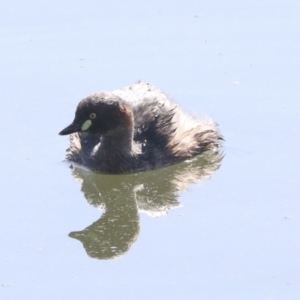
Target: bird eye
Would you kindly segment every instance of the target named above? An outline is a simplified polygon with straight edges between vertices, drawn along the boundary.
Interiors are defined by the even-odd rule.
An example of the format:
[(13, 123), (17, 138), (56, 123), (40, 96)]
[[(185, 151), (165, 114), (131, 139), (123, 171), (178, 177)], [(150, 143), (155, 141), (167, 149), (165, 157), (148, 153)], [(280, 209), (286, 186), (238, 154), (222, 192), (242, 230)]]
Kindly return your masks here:
[(90, 119), (95, 119), (96, 117), (96, 113), (92, 113), (89, 115)]

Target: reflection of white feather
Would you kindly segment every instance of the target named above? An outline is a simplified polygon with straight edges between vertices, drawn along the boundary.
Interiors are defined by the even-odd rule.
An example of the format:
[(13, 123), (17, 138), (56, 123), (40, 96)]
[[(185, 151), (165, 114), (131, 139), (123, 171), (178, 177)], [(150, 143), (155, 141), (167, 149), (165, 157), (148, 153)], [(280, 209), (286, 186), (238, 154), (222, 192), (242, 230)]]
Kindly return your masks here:
[(153, 210), (155, 209), (150, 210), (148, 209), (144, 210), (144, 209), (139, 207), (139, 211), (140, 213), (144, 213), (151, 217), (155, 217), (154, 218), (167, 216), (169, 210), (177, 208), (182, 207), (182, 204), (178, 203), (178, 204), (176, 207), (175, 205), (171, 207), (159, 207), (159, 210)]

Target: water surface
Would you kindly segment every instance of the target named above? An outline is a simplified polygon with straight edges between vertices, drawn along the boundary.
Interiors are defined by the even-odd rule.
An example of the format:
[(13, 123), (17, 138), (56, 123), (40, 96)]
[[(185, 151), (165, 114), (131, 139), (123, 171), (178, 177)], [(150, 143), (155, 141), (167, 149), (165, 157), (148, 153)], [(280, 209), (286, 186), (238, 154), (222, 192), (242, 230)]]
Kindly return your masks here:
[[(216, 1), (204, 3), (200, 1), (151, 2), (91, 1), (3, 1), (0, 13), (1, 61), (0, 160), (2, 177), (0, 269), (0, 299), (60, 299), (299, 299), (300, 290), (299, 229), (300, 222), (299, 153), (300, 148), (299, 93), (299, 3), (295, 1)], [(73, 119), (75, 108), (80, 99), (93, 92), (120, 88), (140, 79), (146, 80), (158, 86), (187, 111), (197, 116), (208, 114), (217, 121), (226, 140), (224, 151), (226, 155), (220, 164), (211, 164), (210, 172), (199, 172), (203, 162), (196, 161), (191, 169), (185, 164), (143, 174), (116, 177), (92, 174), (63, 162), (68, 140), (56, 134)]]

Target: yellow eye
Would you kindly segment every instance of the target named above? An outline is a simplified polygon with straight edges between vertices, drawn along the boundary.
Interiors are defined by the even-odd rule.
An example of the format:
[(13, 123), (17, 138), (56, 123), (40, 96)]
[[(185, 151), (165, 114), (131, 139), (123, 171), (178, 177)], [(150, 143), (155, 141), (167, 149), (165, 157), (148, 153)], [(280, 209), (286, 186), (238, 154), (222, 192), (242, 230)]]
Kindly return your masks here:
[(92, 113), (89, 115), (90, 119), (95, 119), (96, 117), (96, 113)]

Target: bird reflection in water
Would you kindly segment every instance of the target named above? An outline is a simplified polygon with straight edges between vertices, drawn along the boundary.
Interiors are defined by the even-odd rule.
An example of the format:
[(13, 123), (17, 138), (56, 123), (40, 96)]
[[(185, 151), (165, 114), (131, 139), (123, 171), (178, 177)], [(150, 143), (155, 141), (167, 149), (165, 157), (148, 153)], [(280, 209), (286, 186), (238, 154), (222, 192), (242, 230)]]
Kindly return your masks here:
[(139, 234), (139, 212), (143, 212), (153, 216), (157, 216), (166, 215), (169, 210), (180, 206), (180, 202), (178, 201), (179, 193), (185, 191), (192, 184), (201, 182), (211, 177), (220, 166), (223, 158), (222, 153), (218, 152), (209, 151), (188, 161), (172, 166), (151, 171), (125, 175), (107, 175), (94, 173), (76, 166), (72, 166), (72, 173), (74, 177), (81, 185), (81, 190), (89, 204), (102, 209), (104, 212), (98, 220), (83, 230), (71, 232), (69, 236), (78, 240), (82, 243), (88, 255), (93, 258), (102, 259), (113, 259), (125, 254), (136, 240)]

